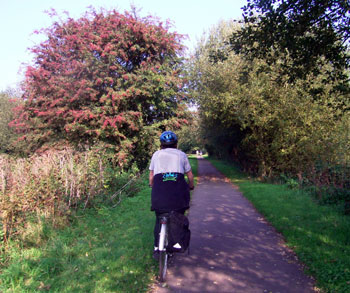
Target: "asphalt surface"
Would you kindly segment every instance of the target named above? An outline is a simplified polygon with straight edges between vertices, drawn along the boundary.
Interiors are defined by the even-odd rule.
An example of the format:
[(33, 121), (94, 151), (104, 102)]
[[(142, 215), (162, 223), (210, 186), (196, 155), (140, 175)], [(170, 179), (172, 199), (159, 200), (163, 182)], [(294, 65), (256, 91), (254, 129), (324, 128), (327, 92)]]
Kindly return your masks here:
[(191, 237), (190, 254), (176, 254), (169, 265), (166, 283), (156, 285), (152, 291), (157, 293), (172, 292), (238, 292), (251, 293), (255, 292), (278, 293), (298, 293), (315, 292), (314, 281), (303, 273), (302, 265), (298, 261), (295, 255), (284, 244), (283, 239), (264, 219), (236, 188), (207, 161), (199, 158), (198, 175), (199, 180), (193, 195), (189, 214)]

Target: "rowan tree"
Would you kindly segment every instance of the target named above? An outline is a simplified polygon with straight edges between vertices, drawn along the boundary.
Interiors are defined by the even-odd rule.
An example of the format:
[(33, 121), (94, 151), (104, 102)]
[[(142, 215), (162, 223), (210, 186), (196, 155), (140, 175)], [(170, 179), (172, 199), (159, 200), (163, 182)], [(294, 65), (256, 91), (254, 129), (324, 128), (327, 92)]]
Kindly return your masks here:
[[(147, 141), (148, 134), (170, 122), (178, 126), (184, 121), (181, 111), (184, 98), (183, 88), (184, 82), (181, 74), (182, 54), (183, 47), (181, 43), (182, 36), (170, 30), (169, 23), (163, 24), (158, 20), (149, 16), (141, 18), (131, 13), (126, 12), (122, 14), (115, 11), (98, 11), (92, 10), (79, 19), (68, 18), (64, 21), (54, 22), (52, 26), (39, 32), (44, 32), (47, 36), (46, 40), (33, 48), (34, 64), (27, 68), (23, 99), (25, 103), (12, 125), (24, 134), (23, 138), (27, 141), (32, 151), (47, 142), (62, 139), (72, 142), (94, 144), (97, 140), (112, 144), (117, 152), (121, 162), (139, 147), (137, 143)], [(152, 125), (157, 128), (150, 131)]]

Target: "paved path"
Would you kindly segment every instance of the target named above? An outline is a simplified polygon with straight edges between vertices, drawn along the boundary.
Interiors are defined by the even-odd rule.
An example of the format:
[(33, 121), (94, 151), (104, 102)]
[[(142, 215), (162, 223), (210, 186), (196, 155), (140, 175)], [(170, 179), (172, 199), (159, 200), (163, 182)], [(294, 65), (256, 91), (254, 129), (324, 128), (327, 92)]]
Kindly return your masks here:
[(242, 292), (246, 293), (257, 292), (286, 293), (291, 292), (296, 293), (313, 292), (314, 285), (312, 280), (303, 274), (301, 267), (293, 253), (286, 248), (281, 237), (272, 227), (268, 225), (262, 217), (231, 183), (223, 176), (206, 160), (199, 159), (199, 168), (198, 173), (199, 181), (194, 192), (189, 216), (192, 235), (190, 250), (190, 255), (177, 254), (169, 267), (166, 284), (160, 285), (153, 291), (158, 293), (167, 292)]

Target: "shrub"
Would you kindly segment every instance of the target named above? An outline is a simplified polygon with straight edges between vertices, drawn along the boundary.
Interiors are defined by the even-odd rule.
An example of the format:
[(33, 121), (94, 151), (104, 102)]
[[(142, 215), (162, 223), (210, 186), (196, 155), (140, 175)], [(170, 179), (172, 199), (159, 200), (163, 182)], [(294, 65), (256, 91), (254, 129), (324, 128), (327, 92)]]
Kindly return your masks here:
[(6, 93), (0, 93), (0, 153), (6, 152), (7, 153), (13, 151), (13, 146), (12, 144), (15, 140), (17, 136), (14, 131), (14, 130), (10, 128), (8, 124), (10, 123), (14, 116), (13, 113), (13, 108), (19, 105), (19, 99), (13, 99)]
[(86, 143), (93, 145), (98, 141), (113, 144), (120, 167), (128, 169), (135, 160), (143, 168), (145, 151), (153, 150), (154, 140), (154, 132), (159, 132), (169, 125), (176, 126), (186, 123), (184, 106), (185, 98), (184, 88), (185, 81), (182, 68), (183, 60), (182, 56), (183, 48), (181, 35), (169, 31), (169, 26), (150, 16), (143, 18), (127, 12), (121, 14), (116, 11), (105, 11), (97, 12), (92, 10), (79, 19), (68, 19), (54, 22), (52, 26), (42, 31), (46, 36), (46, 40), (32, 48), (34, 63), (26, 68), (26, 78), (23, 85), (23, 98), (24, 104), (17, 108), (17, 114), (11, 124), (17, 131), (22, 133), (21, 139), (25, 141), (27, 153), (31, 153), (45, 144), (51, 144), (63, 139), (73, 144)]

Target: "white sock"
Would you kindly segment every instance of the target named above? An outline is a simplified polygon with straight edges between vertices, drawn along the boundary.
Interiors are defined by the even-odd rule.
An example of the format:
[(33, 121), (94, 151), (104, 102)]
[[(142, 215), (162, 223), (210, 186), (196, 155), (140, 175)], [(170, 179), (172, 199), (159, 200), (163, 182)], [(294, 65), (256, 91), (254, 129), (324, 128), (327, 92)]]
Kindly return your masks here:
[(179, 243), (175, 243), (177, 244), (173, 245), (174, 248), (181, 249), (182, 248), (180, 244)]

